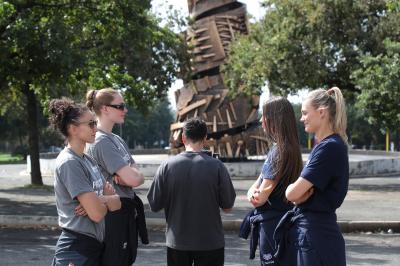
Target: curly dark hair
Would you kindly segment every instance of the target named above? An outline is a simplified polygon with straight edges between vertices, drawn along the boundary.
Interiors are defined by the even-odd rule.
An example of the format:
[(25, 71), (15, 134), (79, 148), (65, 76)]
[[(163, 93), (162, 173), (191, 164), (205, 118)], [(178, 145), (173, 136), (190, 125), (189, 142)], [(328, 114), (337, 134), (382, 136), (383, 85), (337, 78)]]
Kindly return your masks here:
[(84, 105), (75, 103), (74, 101), (68, 98), (64, 97), (60, 99), (54, 99), (50, 101), (49, 107), (50, 115), (49, 120), (51, 125), (56, 129), (62, 133), (66, 137), (68, 137), (68, 125), (73, 123), (78, 120), (85, 112), (89, 111), (89, 108)]

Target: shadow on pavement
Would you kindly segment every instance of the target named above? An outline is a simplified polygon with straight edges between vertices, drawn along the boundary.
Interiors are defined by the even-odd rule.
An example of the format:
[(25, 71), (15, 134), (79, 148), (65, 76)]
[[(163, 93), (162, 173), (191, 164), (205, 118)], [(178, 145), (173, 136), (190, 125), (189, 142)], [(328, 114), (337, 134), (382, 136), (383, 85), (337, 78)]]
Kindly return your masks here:
[(349, 190), (367, 191), (382, 192), (399, 192), (400, 190), (400, 184), (396, 183), (392, 183), (394, 184), (382, 184), (378, 185), (372, 184), (350, 184), (349, 186)]
[(0, 198), (0, 215), (22, 215), (27, 216), (31, 215), (38, 216), (57, 216), (57, 212), (55, 204), (50, 202), (45, 202), (31, 203), (12, 200), (4, 198)]
[[(399, 248), (389, 244), (382, 240), (378, 242), (372, 243), (366, 237), (361, 239), (351, 239), (351, 236), (346, 239), (347, 263), (350, 265), (389, 265), (393, 262), (390, 258), (394, 254), (398, 254)], [(382, 238), (389, 237), (390, 239), (391, 235), (382, 235)]]

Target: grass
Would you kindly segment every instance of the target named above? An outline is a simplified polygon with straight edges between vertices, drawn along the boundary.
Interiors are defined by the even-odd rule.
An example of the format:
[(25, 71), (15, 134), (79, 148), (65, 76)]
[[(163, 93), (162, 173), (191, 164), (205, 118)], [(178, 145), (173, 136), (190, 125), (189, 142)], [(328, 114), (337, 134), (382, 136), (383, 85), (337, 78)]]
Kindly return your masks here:
[(8, 153), (0, 153), (0, 164), (10, 164), (23, 163), (27, 162), (22, 158), (24, 157), (17, 155), (15, 156)]
[(26, 189), (42, 189), (48, 191), (54, 191), (54, 187), (50, 185), (39, 185), (27, 184), (29, 185), (25, 185), (21, 188)]

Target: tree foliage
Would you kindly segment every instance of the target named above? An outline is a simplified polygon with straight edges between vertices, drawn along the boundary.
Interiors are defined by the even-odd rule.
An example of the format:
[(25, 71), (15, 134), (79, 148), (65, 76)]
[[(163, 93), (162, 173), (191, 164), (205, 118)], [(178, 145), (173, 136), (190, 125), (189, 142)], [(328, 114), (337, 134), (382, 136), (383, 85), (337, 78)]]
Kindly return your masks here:
[(115, 127), (116, 134), (120, 134), (125, 140), (130, 148), (136, 148), (140, 146), (146, 148), (158, 148), (168, 146), (170, 134), (170, 124), (174, 121), (174, 116), (170, 108), (170, 105), (166, 99), (155, 104), (151, 111), (144, 114), (138, 110), (133, 108), (129, 108), (125, 122), (121, 128), (122, 132), (118, 132), (121, 130), (117, 127)]
[(81, 99), (88, 88), (114, 87), (123, 91), (128, 102), (137, 108), (143, 110), (149, 109), (153, 103), (164, 96), (176, 76), (180, 66), (179, 58), (183, 55), (183, 40), (181, 36), (172, 32), (167, 26), (161, 28), (158, 24), (159, 20), (149, 12), (151, 6), (149, 0), (120, 0), (116, 1), (94, 0), (85, 1), (75, 0), (20, 0), (8, 1), (0, 0), (0, 66), (1, 110), (3, 114), (16, 103), (23, 103), (28, 127), (30, 152), (37, 163), (32, 163), (32, 176), (36, 174), (35, 182), (41, 183), (40, 170), (38, 173), (38, 135), (36, 110), (38, 110), (38, 103), (45, 107), (51, 98), (68, 95)]
[(398, 1), (392, 0), (365, 1), (361, 0), (352, 1), (344, 0), (333, 1), (329, 0), (314, 1), (310, 0), (267, 0), (262, 2), (266, 8), (266, 13), (262, 20), (252, 25), (250, 34), (237, 39), (231, 48), (230, 58), (225, 68), (225, 74), (230, 91), (248, 94), (260, 94), (262, 87), (266, 84), (272, 93), (282, 95), (296, 92), (301, 89), (311, 89), (337, 86), (343, 90), (347, 101), (352, 104), (359, 99), (361, 107), (366, 108), (370, 123), (381, 123), (383, 127), (398, 125), (399, 110), (393, 99), (398, 99), (398, 85), (397, 59), (398, 53), (397, 44), (400, 40), (400, 6)]
[(384, 131), (387, 129), (395, 129), (399, 128), (400, 122), (400, 106), (399, 102), (400, 96), (400, 42), (394, 42), (385, 40), (386, 53), (375, 56), (367, 55), (361, 57), (361, 62), (362, 66), (353, 75), (355, 81), (362, 90), (362, 93), (357, 97), (358, 101), (357, 103), (360, 108), (364, 110), (370, 123), (377, 125)]
[(167, 28), (158, 26), (159, 20), (150, 13), (150, 1), (129, 0), (111, 1), (101, 1), (43, 0), (41, 1), (2, 1), (0, 7), (1, 27), (0, 51), (2, 87), (17, 90), (27, 82), (32, 90), (43, 100), (68, 92), (78, 94), (90, 87), (100, 88), (108, 86), (124, 90), (129, 102), (140, 108), (144, 108), (160, 97), (165, 96), (167, 90), (177, 74), (181, 53), (182, 38)]
[[(382, 40), (391, 36), (398, 37), (398, 29), (392, 29), (398, 24), (399, 16), (388, 16), (386, 1), (365, 1), (361, 0), (353, 1), (343, 0), (335, 1), (325, 0), (319, 1), (305, 0), (301, 1), (293, 0), (269, 0), (263, 2), (266, 9), (266, 13), (263, 19), (252, 26), (252, 30), (249, 35), (239, 39), (232, 47), (229, 62), (225, 69), (229, 82), (229, 86), (233, 91), (239, 89), (247, 94), (260, 93), (261, 87), (267, 82), (268, 87), (273, 93), (283, 95), (303, 89), (337, 86), (345, 90), (347, 95), (352, 96), (358, 94), (360, 90), (351, 78), (352, 72), (360, 67), (360, 55), (366, 53), (373, 55), (377, 55), (386, 51)], [(391, 23), (382, 22), (392, 19)]]

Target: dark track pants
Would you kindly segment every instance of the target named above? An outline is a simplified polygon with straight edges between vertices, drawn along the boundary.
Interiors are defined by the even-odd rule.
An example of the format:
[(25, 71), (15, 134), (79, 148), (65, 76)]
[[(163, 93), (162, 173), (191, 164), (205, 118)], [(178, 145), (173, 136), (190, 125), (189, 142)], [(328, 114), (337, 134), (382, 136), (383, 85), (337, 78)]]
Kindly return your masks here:
[(224, 266), (224, 248), (214, 250), (200, 251), (186, 251), (173, 249), (168, 247), (167, 250), (167, 262), (168, 266), (193, 266), (191, 265), (198, 266)]

